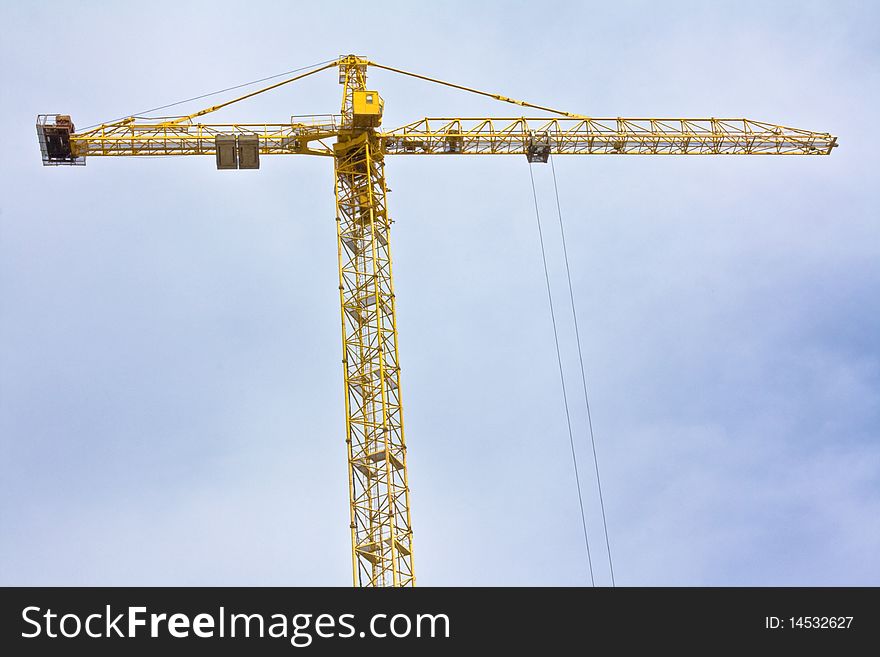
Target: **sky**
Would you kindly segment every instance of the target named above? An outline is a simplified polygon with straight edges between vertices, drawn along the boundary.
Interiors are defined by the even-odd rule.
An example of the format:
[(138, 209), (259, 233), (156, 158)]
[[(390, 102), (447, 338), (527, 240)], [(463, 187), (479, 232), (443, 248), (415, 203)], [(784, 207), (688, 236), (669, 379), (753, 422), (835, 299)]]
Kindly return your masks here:
[[(871, 127), (880, 101), (880, 8), (871, 2), (398, 3), (176, 2), (1, 2), (0, 9), (0, 117), (4, 158), (0, 162), (0, 585), (350, 585), (351, 575), (332, 168), (328, 158), (266, 156), (259, 171), (217, 171), (212, 158), (90, 158), (85, 167), (42, 167), (34, 127), (37, 113), (67, 113), (81, 127), (354, 52), (393, 66), (589, 116), (740, 116), (838, 135), (840, 145), (829, 158), (557, 156), (555, 162), (617, 586), (880, 585), (880, 192)], [(589, 585), (586, 561), (527, 163), (522, 156), (388, 158), (388, 177), (417, 579), (420, 585)], [(597, 586), (611, 583), (584, 409), (550, 166), (534, 166)], [(369, 80), (385, 99), (386, 128), (428, 116), (517, 116), (520, 108), (375, 70)], [(338, 113), (340, 88), (332, 71), (212, 115), (219, 121), (278, 122), (293, 114)], [(226, 97), (217, 96), (179, 107), (192, 112)]]

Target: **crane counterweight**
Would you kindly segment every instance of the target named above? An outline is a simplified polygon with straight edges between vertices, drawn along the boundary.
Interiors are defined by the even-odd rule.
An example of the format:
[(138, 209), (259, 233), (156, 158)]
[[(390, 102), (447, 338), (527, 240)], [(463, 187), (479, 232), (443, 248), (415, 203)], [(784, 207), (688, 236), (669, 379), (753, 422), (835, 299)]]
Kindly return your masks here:
[(259, 148), (259, 136), (255, 134), (241, 133), (243, 134), (219, 134), (215, 136), (215, 150), (217, 169), (223, 170), (240, 169), (260, 169)]

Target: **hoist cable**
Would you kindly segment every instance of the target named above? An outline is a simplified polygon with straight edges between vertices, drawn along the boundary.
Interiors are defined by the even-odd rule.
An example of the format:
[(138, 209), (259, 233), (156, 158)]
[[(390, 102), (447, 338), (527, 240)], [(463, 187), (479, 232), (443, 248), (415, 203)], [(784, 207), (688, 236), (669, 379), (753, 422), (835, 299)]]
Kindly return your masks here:
[(591, 585), (595, 586), (594, 576), (585, 514), (576, 455), (562, 363), (557, 326), (553, 304), (550, 280), (537, 197), (532, 167), (530, 162), (529, 171), (534, 201), (537, 224), (549, 306), (554, 336), (556, 353), (562, 391), (574, 472), (583, 531), (586, 555)]
[(564, 257), (571, 307), (574, 320), (574, 325), (584, 399), (587, 417), (600, 504), (612, 586), (615, 586), (614, 570), (608, 533), (605, 507), (600, 475), (591, 410), (586, 379), (575, 303), (564, 228), (555, 169), (552, 156), (550, 158), (551, 168)]

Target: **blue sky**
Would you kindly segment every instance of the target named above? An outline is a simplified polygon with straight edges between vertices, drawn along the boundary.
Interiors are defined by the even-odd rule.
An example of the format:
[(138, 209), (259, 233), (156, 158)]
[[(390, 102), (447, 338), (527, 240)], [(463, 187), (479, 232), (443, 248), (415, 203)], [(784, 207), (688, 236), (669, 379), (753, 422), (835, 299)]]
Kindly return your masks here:
[[(399, 67), (593, 116), (739, 116), (834, 133), (842, 144), (829, 158), (556, 158), (618, 585), (879, 585), (880, 574), (880, 196), (870, 129), (880, 98), (879, 12), (872, 3), (447, 3), (441, 8), (408, 3), (155, 3), (122, 7), (110, 2), (0, 4), (3, 151), (0, 167), (0, 585), (348, 585), (350, 566), (331, 162), (313, 157), (266, 157), (258, 172), (218, 172), (210, 158), (91, 159), (85, 168), (42, 168), (33, 126), (36, 113), (67, 112), (82, 126), (353, 52)], [(422, 585), (579, 585), (586, 582), (580, 526), (525, 157), (388, 159), (417, 576)], [(386, 101), (386, 127), (428, 115), (511, 116), (519, 109), (374, 70), (371, 79)], [(609, 582), (583, 413), (570, 313), (562, 302), (557, 309), (598, 584)], [(338, 112), (340, 89), (332, 72), (218, 114), (223, 120), (281, 121), (291, 114)], [(549, 167), (535, 167), (555, 296), (561, 302), (566, 294)]]

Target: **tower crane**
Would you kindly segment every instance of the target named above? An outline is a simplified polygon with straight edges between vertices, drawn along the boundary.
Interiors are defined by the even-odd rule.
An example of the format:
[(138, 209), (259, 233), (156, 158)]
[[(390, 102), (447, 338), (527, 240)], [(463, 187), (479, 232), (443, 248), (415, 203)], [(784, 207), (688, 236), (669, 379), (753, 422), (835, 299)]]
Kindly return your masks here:
[[(214, 156), (218, 170), (258, 169), (264, 155), (308, 155), (332, 158), (334, 165), (339, 291), (343, 351), (344, 395), (353, 580), (355, 586), (413, 586), (416, 580), (413, 562), (413, 537), (401, 393), (401, 381), (390, 241), (391, 218), (388, 211), (385, 166), (387, 156), (434, 155), (525, 155), (530, 163), (546, 163), (551, 155), (829, 155), (838, 142), (830, 133), (797, 129), (741, 118), (592, 118), (526, 102), (386, 66), (356, 55), (346, 55), (290, 78), (186, 116), (156, 119), (132, 116), (77, 132), (69, 115), (41, 114), (36, 120), (43, 165), (84, 165), (89, 157), (197, 155)], [(367, 70), (372, 67), (437, 83), (551, 115), (540, 118), (423, 118), (388, 131), (381, 128), (384, 100), (367, 82)], [(225, 107), (331, 68), (337, 68), (342, 91), (341, 113), (277, 123), (201, 123), (200, 118)]]

